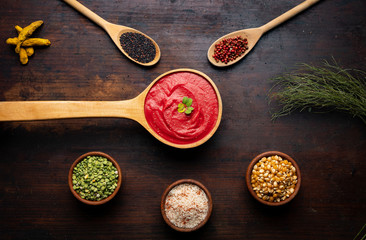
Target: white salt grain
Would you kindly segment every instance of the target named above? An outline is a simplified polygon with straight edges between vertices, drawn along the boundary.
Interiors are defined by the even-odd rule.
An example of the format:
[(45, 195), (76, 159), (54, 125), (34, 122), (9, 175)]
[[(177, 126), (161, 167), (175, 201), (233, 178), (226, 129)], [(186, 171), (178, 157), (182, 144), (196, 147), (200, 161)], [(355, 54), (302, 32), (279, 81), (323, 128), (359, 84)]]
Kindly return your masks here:
[(193, 228), (200, 224), (206, 217), (208, 212), (208, 199), (205, 193), (201, 188), (194, 184), (190, 184), (184, 183), (176, 186), (169, 192), (166, 198), (165, 205), (165, 212), (167, 217), (171, 223), (178, 227), (183, 228)]

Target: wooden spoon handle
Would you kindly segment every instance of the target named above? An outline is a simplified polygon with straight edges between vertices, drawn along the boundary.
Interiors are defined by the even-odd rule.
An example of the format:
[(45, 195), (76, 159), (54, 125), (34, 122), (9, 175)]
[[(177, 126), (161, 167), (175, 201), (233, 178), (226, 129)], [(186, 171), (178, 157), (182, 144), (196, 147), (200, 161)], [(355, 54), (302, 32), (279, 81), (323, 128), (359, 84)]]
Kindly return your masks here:
[(105, 29), (105, 26), (108, 25), (109, 22), (108, 22), (96, 14), (80, 3), (78, 1), (74, 0), (63, 0), (70, 5), (78, 11), (93, 21), (101, 27)]
[(276, 18), (264, 25), (260, 27), (264, 33), (270, 30), (275, 27), (291, 18), (302, 11), (308, 8), (314, 4), (320, 1), (321, 0), (307, 0), (288, 11)]
[(17, 121), (34, 120), (57, 119), (72, 118), (95, 117), (120, 117), (133, 119), (139, 122), (141, 119), (145, 119), (144, 114), (144, 110), (139, 101), (135, 101), (135, 99), (120, 101), (18, 101), (0, 102), (0, 121)]

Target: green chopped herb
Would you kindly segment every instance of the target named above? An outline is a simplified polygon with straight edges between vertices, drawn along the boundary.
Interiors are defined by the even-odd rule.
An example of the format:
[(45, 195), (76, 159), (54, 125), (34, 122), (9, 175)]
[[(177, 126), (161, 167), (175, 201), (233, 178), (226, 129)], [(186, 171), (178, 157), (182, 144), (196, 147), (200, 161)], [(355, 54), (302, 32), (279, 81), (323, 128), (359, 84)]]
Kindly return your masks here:
[(195, 108), (191, 107), (193, 101), (192, 99), (185, 96), (186, 97), (183, 97), (182, 103), (179, 103), (178, 106), (178, 112), (183, 113), (183, 112), (187, 114), (188, 116), (194, 109)]
[(99, 201), (107, 197), (113, 193), (117, 186), (118, 178), (118, 170), (109, 160), (104, 157), (100, 156), (88, 156), (82, 160), (74, 167), (72, 176), (73, 182), (73, 189), (84, 199), (92, 201)]

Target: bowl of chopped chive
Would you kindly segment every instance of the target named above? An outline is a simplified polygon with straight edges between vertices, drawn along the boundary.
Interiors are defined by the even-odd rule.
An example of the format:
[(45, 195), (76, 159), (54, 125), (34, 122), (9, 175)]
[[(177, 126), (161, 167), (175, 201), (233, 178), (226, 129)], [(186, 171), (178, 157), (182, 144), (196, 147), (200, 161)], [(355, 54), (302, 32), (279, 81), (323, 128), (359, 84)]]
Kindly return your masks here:
[(257, 155), (251, 162), (248, 167), (246, 175), (246, 183), (249, 191), (256, 200), (266, 205), (273, 206), (278, 206), (283, 205), (291, 201), (297, 194), (300, 188), (301, 182), (301, 176), (299, 167), (293, 158), (286, 154), (278, 151), (270, 151)]
[(101, 205), (111, 200), (117, 193), (120, 188), (122, 181), (122, 173), (117, 161), (107, 154), (100, 152), (90, 152), (82, 155), (76, 159), (69, 170), (68, 181), (69, 187), (73, 195), (82, 202), (89, 205)]
[(184, 232), (191, 232), (197, 230), (206, 224), (211, 215), (213, 207), (212, 198), (210, 193), (206, 187), (201, 183), (192, 179), (183, 179), (175, 182), (168, 186), (162, 195), (161, 204), (161, 211), (164, 221), (172, 228), (177, 231)]

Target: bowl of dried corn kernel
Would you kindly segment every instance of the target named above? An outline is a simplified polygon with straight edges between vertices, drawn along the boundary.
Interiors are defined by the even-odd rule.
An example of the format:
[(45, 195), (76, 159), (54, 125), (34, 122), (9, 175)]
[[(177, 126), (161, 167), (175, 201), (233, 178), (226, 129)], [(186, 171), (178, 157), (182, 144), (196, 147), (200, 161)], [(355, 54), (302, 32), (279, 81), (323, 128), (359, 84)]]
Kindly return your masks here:
[(274, 206), (284, 205), (293, 199), (298, 192), (301, 184), (301, 177), (300, 170), (296, 162), (291, 157), (284, 153), (277, 151), (268, 151), (256, 156), (251, 162), (248, 167), (246, 175), (246, 181), (249, 191), (254, 198), (265, 205)]

